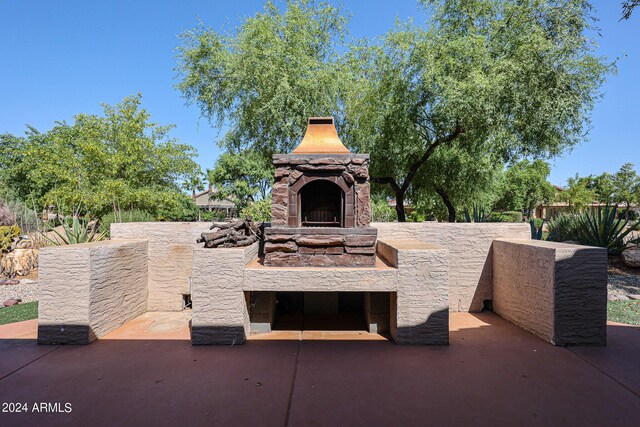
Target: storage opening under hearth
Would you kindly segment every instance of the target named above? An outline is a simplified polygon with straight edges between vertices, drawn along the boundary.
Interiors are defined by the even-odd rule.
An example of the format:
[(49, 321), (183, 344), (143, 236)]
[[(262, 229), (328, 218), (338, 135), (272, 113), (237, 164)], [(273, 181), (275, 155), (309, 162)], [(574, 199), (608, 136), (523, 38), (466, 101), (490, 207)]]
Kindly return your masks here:
[(298, 196), (298, 207), (299, 205), (298, 218), (299, 226), (308, 227), (344, 227), (344, 211), (345, 197), (344, 193), (340, 187), (331, 181), (321, 179), (310, 182), (300, 189)]

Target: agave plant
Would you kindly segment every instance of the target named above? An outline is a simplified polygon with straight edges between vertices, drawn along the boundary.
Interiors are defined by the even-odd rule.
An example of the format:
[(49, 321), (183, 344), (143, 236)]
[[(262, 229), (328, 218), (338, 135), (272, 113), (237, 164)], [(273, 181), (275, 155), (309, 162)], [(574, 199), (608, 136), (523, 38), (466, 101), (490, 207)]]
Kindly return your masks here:
[(50, 228), (50, 232), (56, 235), (52, 237), (46, 234), (42, 234), (48, 242), (55, 246), (67, 245), (91, 242), (105, 240), (107, 234), (97, 232), (96, 228), (88, 224), (84, 221), (80, 221), (77, 217), (74, 217), (71, 225), (64, 223), (62, 225), (63, 229), (63, 233), (54, 228)]
[(582, 244), (606, 248), (610, 254), (616, 254), (622, 251), (627, 243), (637, 243), (639, 239), (630, 240), (626, 238), (639, 226), (637, 222), (627, 219), (619, 218), (617, 214), (618, 210), (618, 206), (606, 206), (590, 212), (586, 212), (577, 219), (579, 226), (577, 240)]

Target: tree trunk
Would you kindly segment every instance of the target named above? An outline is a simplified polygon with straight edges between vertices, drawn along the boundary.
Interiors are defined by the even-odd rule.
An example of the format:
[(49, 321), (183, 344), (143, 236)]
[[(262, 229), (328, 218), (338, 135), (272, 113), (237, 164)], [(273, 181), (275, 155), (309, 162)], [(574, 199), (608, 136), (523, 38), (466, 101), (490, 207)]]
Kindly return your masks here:
[(441, 188), (437, 188), (435, 191), (442, 199), (448, 211), (448, 222), (455, 222), (456, 220), (456, 213), (455, 208), (451, 202), (449, 198), (447, 193)]
[(396, 194), (396, 205), (395, 207), (398, 218), (398, 222), (406, 222), (406, 217), (404, 203), (404, 194), (400, 192), (399, 192), (397, 193)]

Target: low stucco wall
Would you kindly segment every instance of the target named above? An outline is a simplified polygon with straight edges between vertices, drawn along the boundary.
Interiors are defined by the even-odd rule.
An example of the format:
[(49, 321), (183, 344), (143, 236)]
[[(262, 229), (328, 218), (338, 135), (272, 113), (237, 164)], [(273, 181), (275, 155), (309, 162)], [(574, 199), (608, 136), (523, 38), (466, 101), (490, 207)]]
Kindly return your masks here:
[(493, 244), (493, 307), (495, 312), (515, 324), (556, 345), (606, 345), (607, 269), (607, 249), (534, 240), (498, 239)]
[(187, 223), (165, 222), (151, 222), (147, 223), (115, 223), (111, 225), (111, 239), (143, 239), (148, 241), (149, 254), (148, 261), (148, 311), (179, 311), (183, 309), (183, 294), (189, 294), (189, 279), (192, 275), (193, 250), (202, 245), (196, 244), (196, 240), (202, 232), (209, 230), (211, 224), (206, 222), (191, 222)]
[(196, 248), (193, 252), (192, 305), (192, 344), (197, 345), (227, 344), (231, 345), (244, 343), (250, 327), (250, 320), (243, 287), (245, 266), (258, 255), (258, 243), (250, 246), (238, 248)]
[[(451, 311), (467, 311), (478, 312), (483, 309), (483, 301), (492, 299), (492, 270), (491, 247), (492, 241), (497, 238), (530, 238), (530, 226), (525, 223), (446, 223), (425, 222), (421, 223), (372, 223), (371, 226), (377, 228), (379, 239), (414, 239), (427, 243), (431, 243), (449, 250), (449, 307)], [(189, 293), (189, 277), (195, 277), (192, 271), (193, 262), (192, 251), (202, 246), (194, 243), (202, 232), (209, 229), (210, 224), (205, 222), (180, 223), (162, 222), (153, 223), (116, 223), (111, 226), (111, 239), (144, 239), (149, 241), (149, 294), (148, 311), (178, 311), (182, 309), (182, 294)]]
[(38, 342), (44, 344), (86, 344), (108, 333), (145, 312), (147, 307), (147, 241), (121, 240), (43, 248), (40, 253), (39, 281), (41, 286), (38, 325)]
[(378, 248), (390, 265), (360, 268), (288, 267), (266, 267), (253, 261), (257, 253), (257, 245), (246, 248), (218, 248), (214, 249), (198, 248), (194, 250), (192, 289), (193, 308), (192, 317), (192, 342), (197, 345), (212, 344), (241, 344), (251, 332), (245, 291), (335, 292), (340, 291), (391, 292), (391, 333), (395, 342), (405, 344), (448, 344), (448, 250), (413, 240), (378, 241)]
[(530, 239), (530, 226), (526, 223), (448, 223), (424, 222), (422, 223), (372, 223), (371, 226), (377, 228), (379, 239), (414, 239), (448, 249), (449, 253), (449, 307), (451, 311), (478, 312), (483, 309), (483, 300), (492, 300), (492, 267), (491, 246), (494, 239), (499, 238), (507, 238)]

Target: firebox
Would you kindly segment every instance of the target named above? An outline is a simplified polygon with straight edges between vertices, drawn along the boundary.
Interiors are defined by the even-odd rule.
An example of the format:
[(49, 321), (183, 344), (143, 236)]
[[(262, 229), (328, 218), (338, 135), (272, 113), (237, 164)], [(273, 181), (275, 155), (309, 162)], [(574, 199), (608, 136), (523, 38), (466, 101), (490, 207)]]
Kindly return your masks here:
[(330, 181), (320, 179), (309, 183), (302, 187), (298, 193), (299, 217), (298, 225), (308, 227), (344, 227), (344, 222), (343, 218), (344, 212), (344, 194), (340, 187)]
[(332, 117), (313, 117), (308, 120), (307, 130), (300, 144), (290, 155), (274, 154), (275, 178), (272, 193), (272, 225), (265, 230), (265, 266), (335, 266), (354, 267), (375, 265), (375, 250), (377, 230), (370, 227), (371, 208), (370, 199), (370, 187), (368, 170), (369, 158), (368, 154), (352, 154), (340, 141)]

